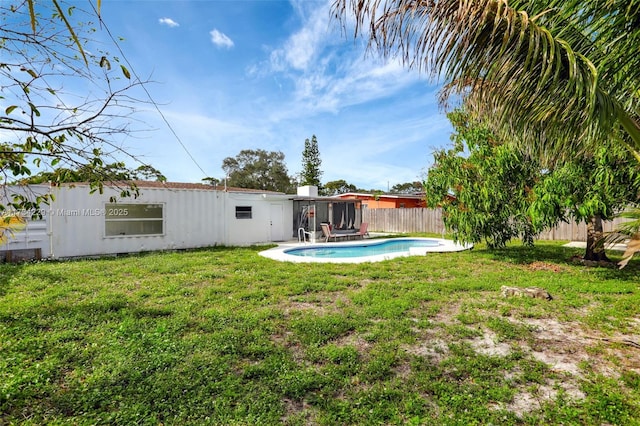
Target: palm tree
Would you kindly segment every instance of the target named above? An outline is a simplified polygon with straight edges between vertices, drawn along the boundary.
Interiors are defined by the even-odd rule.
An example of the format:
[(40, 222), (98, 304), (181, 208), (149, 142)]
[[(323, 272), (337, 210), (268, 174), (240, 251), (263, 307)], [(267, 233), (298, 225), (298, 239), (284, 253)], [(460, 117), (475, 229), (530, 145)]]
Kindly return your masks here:
[(625, 267), (634, 255), (635, 253), (640, 252), (640, 209), (636, 208), (623, 212), (618, 216), (629, 219), (629, 221), (619, 225), (617, 229), (607, 234), (605, 238), (598, 242), (603, 245), (608, 244), (628, 243), (626, 249), (622, 256), (622, 260), (618, 264), (621, 268)]
[(621, 129), (619, 142), (627, 147), (640, 163), (640, 54), (640, 0), (553, 0), (549, 1), (529, 0), (513, 1), (495, 0), (335, 0), (333, 9), (336, 16), (345, 21), (354, 14), (357, 34), (367, 34), (371, 45), (387, 56), (399, 56), (405, 64), (441, 78), (445, 84), (442, 100), (462, 99), (467, 110), (490, 122), (499, 132), (517, 136), (526, 146), (548, 154), (574, 153), (616, 133)]
[(494, 132), (521, 145), (547, 162), (578, 155), (608, 139), (627, 148), (640, 164), (640, 0), (474, 0), (335, 0), (333, 7), (334, 15), (345, 22), (354, 16), (356, 35), (367, 34), (371, 46), (386, 56), (399, 56), (407, 66), (427, 72), (443, 81), (442, 102), (460, 101), (467, 111), (491, 125)]

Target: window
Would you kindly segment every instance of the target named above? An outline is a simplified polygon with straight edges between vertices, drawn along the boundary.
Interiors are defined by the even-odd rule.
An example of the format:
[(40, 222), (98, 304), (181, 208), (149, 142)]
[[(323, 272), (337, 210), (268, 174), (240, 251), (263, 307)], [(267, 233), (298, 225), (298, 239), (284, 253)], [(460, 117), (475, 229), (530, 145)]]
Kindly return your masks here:
[(399, 208), (405, 208), (405, 203), (399, 203)]
[(252, 217), (252, 207), (250, 206), (237, 206), (236, 205), (235, 210), (236, 219), (251, 219)]
[(107, 203), (105, 206), (105, 236), (109, 237), (116, 236), (162, 235), (164, 226), (163, 213), (163, 204), (131, 204)]

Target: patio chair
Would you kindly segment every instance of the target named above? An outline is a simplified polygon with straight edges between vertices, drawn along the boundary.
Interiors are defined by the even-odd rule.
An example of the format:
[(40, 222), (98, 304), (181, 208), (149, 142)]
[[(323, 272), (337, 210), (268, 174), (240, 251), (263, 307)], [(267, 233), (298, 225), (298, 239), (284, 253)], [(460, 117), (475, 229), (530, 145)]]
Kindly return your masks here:
[(366, 237), (364, 236), (369, 236), (368, 230), (368, 223), (364, 222), (362, 223), (361, 223), (360, 227), (356, 234), (356, 235), (361, 237), (362, 238)]
[(337, 238), (342, 236), (344, 235), (333, 233), (333, 232), (329, 223), (321, 223), (321, 227), (323, 235), (324, 238), (325, 236), (325, 242), (328, 242), (330, 238), (334, 238), (334, 241), (337, 241)]

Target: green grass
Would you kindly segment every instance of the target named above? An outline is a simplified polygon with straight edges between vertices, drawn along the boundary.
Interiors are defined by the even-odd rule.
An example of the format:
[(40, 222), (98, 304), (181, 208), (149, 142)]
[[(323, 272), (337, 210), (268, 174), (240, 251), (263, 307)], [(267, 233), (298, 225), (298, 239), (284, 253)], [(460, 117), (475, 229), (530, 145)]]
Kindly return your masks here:
[[(349, 265), (280, 263), (257, 256), (264, 247), (224, 248), (77, 261), (0, 265), (0, 424), (147, 424), (152, 425), (227, 424), (353, 424), (467, 425), (472, 424), (640, 424), (640, 351), (624, 341), (640, 341), (640, 260), (633, 260), (626, 269), (588, 268), (567, 261), (580, 250), (563, 248), (559, 243), (541, 243), (532, 249), (515, 245), (493, 252), (480, 246), (469, 252), (410, 257), (372, 264)], [(501, 297), (500, 286), (543, 286), (555, 300)]]

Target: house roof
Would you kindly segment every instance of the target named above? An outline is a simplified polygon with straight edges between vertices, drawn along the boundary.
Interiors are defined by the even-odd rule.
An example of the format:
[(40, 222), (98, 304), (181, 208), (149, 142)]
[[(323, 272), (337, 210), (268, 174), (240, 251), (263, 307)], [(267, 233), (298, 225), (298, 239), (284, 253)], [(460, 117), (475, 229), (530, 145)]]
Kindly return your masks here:
[[(131, 181), (139, 188), (148, 188), (179, 189), (196, 190), (219, 191), (246, 193), (257, 193), (261, 194), (265, 193), (274, 194), (285, 194), (282, 192), (273, 191), (267, 190), (253, 189), (234, 187), (227, 187), (220, 185), (214, 185), (199, 183), (175, 182), (143, 181)], [(106, 182), (104, 183), (106, 187), (112, 187), (127, 186), (132, 182), (125, 181), (120, 182)], [(90, 184), (86, 182), (79, 183), (64, 183), (59, 186), (87, 186)]]
[(382, 198), (403, 199), (424, 199), (424, 194), (381, 194), (377, 195), (366, 193), (360, 193), (351, 192), (345, 193), (333, 196), (338, 198), (357, 197), (375, 197)]

